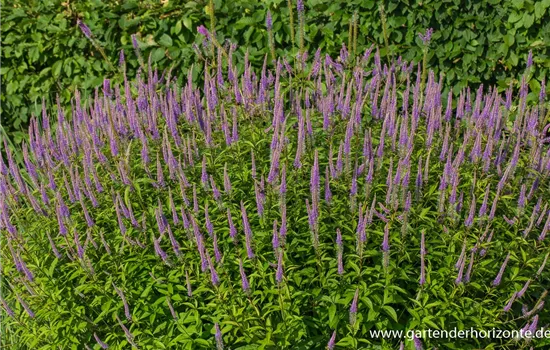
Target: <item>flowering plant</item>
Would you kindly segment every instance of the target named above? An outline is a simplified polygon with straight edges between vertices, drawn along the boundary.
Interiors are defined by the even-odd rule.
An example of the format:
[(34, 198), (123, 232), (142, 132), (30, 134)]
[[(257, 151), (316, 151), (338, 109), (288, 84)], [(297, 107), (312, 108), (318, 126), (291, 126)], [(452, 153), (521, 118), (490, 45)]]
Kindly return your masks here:
[[(189, 68), (185, 85), (179, 87), (170, 71), (160, 74), (148, 63), (133, 82), (126, 78), (121, 86), (106, 81), (87, 105), (76, 91), (70, 114), (58, 106), (56, 118), (50, 118), (44, 104), (42, 116), (31, 120), (28, 144), (23, 146), (24, 167), (19, 167), (8, 147), (0, 160), (0, 223), (3, 321), (7, 341), (23, 348), (139, 348), (148, 349), (247, 348), (353, 348), (398, 345), (399, 339), (372, 339), (370, 329), (410, 329), (496, 326), (512, 330), (550, 322), (544, 305), (549, 274), (545, 268), (548, 256), (550, 151), (542, 136), (547, 109), (544, 93), (535, 104), (528, 104), (525, 79), (516, 97), (511, 88), (504, 97), (494, 89), (443, 93), (443, 80), (400, 58), (385, 64), (372, 46), (361, 57), (351, 57), (344, 45), (338, 59), (316, 52), (309, 61), (306, 50), (291, 64), (285, 59), (265, 60), (261, 71), (254, 71), (245, 55), (243, 73), (235, 69), (233, 45), (227, 52), (218, 44), (215, 62)], [(516, 346), (519, 340), (469, 339), (462, 348), (499, 345)], [(415, 338), (413, 345), (439, 344), (437, 340)], [(203, 26), (198, 31), (214, 42), (216, 38)], [(203, 76), (200, 86), (192, 77), (197, 71)]]

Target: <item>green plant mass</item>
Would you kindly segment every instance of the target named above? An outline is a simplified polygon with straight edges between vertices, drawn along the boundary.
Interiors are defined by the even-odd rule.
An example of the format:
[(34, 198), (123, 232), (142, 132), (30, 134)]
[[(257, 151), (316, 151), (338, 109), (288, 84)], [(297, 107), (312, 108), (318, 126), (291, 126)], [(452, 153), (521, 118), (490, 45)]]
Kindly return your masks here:
[[(140, 33), (127, 36), (128, 50), (112, 51), (97, 30), (98, 23), (77, 15), (74, 25), (101, 62), (94, 82), (63, 91), (71, 101), (40, 99), (39, 110), (29, 118), (28, 135), (13, 147), (4, 138), (0, 155), (0, 347), (11, 349), (329, 349), (519, 349), (548, 347), (550, 337), (542, 337), (550, 321), (547, 303), (550, 214), (550, 108), (544, 79), (537, 80), (545, 56), (531, 49), (514, 77), (519, 86), (464, 85), (444, 71), (433, 70), (433, 49), (443, 33), (428, 26), (414, 34), (419, 57), (401, 56), (392, 37), (397, 8), (393, 3), (379, 4), (384, 28), (372, 45), (361, 34), (364, 24), (360, 9), (340, 24), (349, 37), (329, 45), (329, 32), (316, 41), (309, 18), (334, 6), (323, 2), (298, 1), (292, 9), (294, 28), (281, 30), (280, 13), (289, 14), (285, 1), (268, 2), (270, 10), (256, 16), (265, 35), (257, 41), (249, 33), (245, 47), (223, 38), (227, 10), (241, 6), (254, 14), (257, 3), (188, 2), (185, 9), (203, 8), (209, 21), (182, 22), (178, 29), (161, 27), (151, 46)], [(437, 337), (432, 331), (468, 330), (514, 332), (516, 336)], [(172, 66), (172, 44), (187, 35), (193, 55), (181, 53), (181, 62)], [(126, 2), (110, 6), (128, 10), (146, 8), (149, 17), (160, 5)], [(167, 0), (161, 8), (165, 17), (182, 8)], [(506, 6), (531, 9), (527, 1)], [(281, 50), (284, 40), (292, 40), (292, 49)], [(375, 8), (369, 2), (348, 6)], [(344, 16), (333, 8), (331, 16)], [(254, 21), (242, 27), (256, 28)]]
[[(538, 91), (537, 81), (547, 74), (550, 63), (548, 55), (550, 42), (550, 0), (493, 0), (481, 2), (437, 1), (310, 0), (304, 2), (304, 15), (297, 13), (296, 2), (283, 0), (255, 1), (242, 0), (230, 1), (214, 0), (216, 35), (238, 45), (239, 69), (243, 69), (242, 58), (248, 49), (250, 61), (257, 70), (262, 67), (264, 55), (269, 52), (269, 38), (264, 22), (270, 8), (273, 21), (273, 40), (278, 56), (295, 53), (301, 42), (312, 52), (319, 47), (332, 56), (338, 55), (342, 43), (355, 43), (355, 49), (348, 45), (349, 51), (362, 52), (372, 44), (381, 45), (381, 57), (401, 57), (408, 61), (420, 62), (424, 57), (417, 34), (429, 27), (436, 29), (427, 59), (435, 73), (444, 72), (446, 88), (455, 87), (455, 93), (466, 86), (497, 85), (503, 90), (521, 74), (529, 50), (535, 51), (537, 70), (531, 88)], [(40, 114), (42, 99), (54, 105), (59, 94), (62, 106), (68, 107), (76, 89), (80, 89), (84, 96), (93, 96), (93, 89), (101, 84), (104, 77), (121, 78), (115, 67), (120, 49), (132, 50), (131, 34), (136, 34), (145, 57), (152, 55), (153, 64), (162, 70), (172, 67), (180, 72), (194, 61), (193, 44), (197, 44), (195, 28), (200, 24), (211, 25), (210, 1), (203, 0), (193, 1), (172, 0), (162, 1), (75, 1), (49, 0), (33, 1), (12, 0), (3, 2), (1, 31), (2, 87), (1, 106), (3, 127), (13, 142), (20, 143), (25, 137), (30, 116)], [(95, 38), (95, 44), (79, 31), (78, 18), (88, 24)], [(131, 60), (126, 74), (134, 78), (138, 62)], [(353, 23), (357, 23), (356, 33), (349, 31)], [(105, 60), (99, 47), (104, 48)], [(297, 29), (301, 22), (304, 30)]]

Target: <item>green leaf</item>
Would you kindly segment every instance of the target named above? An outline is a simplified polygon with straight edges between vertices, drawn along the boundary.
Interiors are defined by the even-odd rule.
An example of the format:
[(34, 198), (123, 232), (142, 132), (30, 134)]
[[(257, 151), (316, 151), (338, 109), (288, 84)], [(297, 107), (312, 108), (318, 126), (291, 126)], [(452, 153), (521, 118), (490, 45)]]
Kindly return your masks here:
[(188, 29), (192, 31), (193, 31), (192, 24), (193, 26), (192, 21), (189, 17), (185, 17), (183, 20), (183, 25)]
[(164, 49), (158, 48), (157, 48), (152, 51), (151, 56), (153, 62), (157, 62), (163, 58), (165, 57), (165, 53)]
[(58, 61), (54, 63), (52, 67), (52, 70), (54, 77), (58, 77), (60, 74), (62, 68), (63, 62), (64, 61)]
[(158, 41), (159, 44), (165, 47), (169, 47), (172, 46), (172, 40), (170, 36), (164, 33)]
[(397, 315), (397, 314), (394, 308), (388, 305), (383, 305), (382, 308), (385, 312), (387, 314), (396, 322), (398, 322)]
[(534, 21), (534, 16), (526, 12), (527, 13), (524, 13), (522, 21), (523, 26), (528, 29), (529, 28), (533, 25)]

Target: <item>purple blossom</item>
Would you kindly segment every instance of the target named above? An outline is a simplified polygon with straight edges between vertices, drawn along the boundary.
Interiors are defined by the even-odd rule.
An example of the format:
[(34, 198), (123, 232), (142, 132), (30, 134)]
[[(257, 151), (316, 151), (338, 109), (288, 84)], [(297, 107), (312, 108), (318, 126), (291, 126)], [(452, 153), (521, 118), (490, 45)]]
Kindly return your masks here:
[(419, 37), (422, 41), (425, 46), (429, 45), (433, 32), (433, 28), (428, 28), (425, 33), (426, 34), (418, 33), (418, 35)]
[(353, 327), (355, 325), (357, 312), (358, 310), (359, 288), (358, 287), (355, 292), (354, 297), (352, 301), (352, 303), (350, 307), (350, 325)]
[(343, 275), (344, 271), (343, 262), (343, 244), (342, 237), (340, 229), (337, 229), (337, 235), (336, 239), (337, 249), (337, 257), (338, 273), (339, 275)]
[(11, 308), (9, 306), (4, 299), (0, 297), (0, 302), (8, 315), (13, 318), (15, 318), (15, 314)]
[(187, 269), (186, 272), (186, 284), (189, 298), (190, 297), (192, 297), (192, 289), (190, 280), (189, 275)]
[(129, 343), (135, 347), (137, 347), (137, 345), (134, 341), (134, 337), (133, 335), (124, 324), (123, 324), (117, 314), (116, 317), (116, 318), (119, 324), (123, 330), (125, 334), (126, 338)]
[(77, 23), (83, 33), (88, 39), (92, 39), (93, 34), (92, 33), (90, 29), (84, 22), (79, 19), (78, 18)]
[(119, 65), (120, 67), (124, 67), (125, 63), (125, 59), (124, 50), (122, 49), (120, 50), (119, 59)]
[(513, 304), (516, 299), (517, 295), (517, 292), (514, 292), (514, 293), (508, 302), (503, 309), (504, 313), (505, 312), (511, 311), (510, 310)]
[(278, 223), (276, 219), (275, 219), (273, 223), (272, 242), (272, 246), (275, 254), (280, 246), (279, 237)]
[(336, 331), (333, 331), (332, 335), (327, 345), (327, 349), (329, 350), (333, 350), (335, 346), (336, 338)]
[(197, 27), (197, 32), (202, 35), (206, 37), (206, 38), (210, 38), (210, 33), (206, 27), (202, 25), (201, 25)]
[(176, 312), (173, 307), (172, 303), (170, 302), (170, 298), (166, 298), (167, 304), (172, 315), (173, 319), (177, 321), (178, 320), (178, 316)]
[(303, 0), (297, 0), (297, 10), (299, 15), (301, 16), (303, 15), (305, 10), (304, 8), (304, 4)]
[(530, 279), (526, 281), (526, 282), (521, 290), (517, 292), (517, 298), (521, 298), (525, 293), (527, 290), (531, 282), (531, 279)]
[(235, 227), (232, 219), (231, 212), (229, 208), (227, 208), (227, 216), (229, 227), (229, 233), (230, 237), (234, 240), (236, 240), (237, 231), (236, 227)]
[(419, 338), (414, 334), (413, 335), (413, 341), (415, 348), (415, 350), (423, 350), (423, 347), (421, 339)]
[(533, 54), (532, 50), (529, 50), (527, 61), (526, 67), (527, 69), (531, 67), (533, 64)]
[(267, 11), (266, 20), (266, 27), (268, 31), (271, 31), (272, 29), (273, 24), (272, 19), (272, 15), (270, 11), (270, 10)]
[(280, 250), (278, 255), (278, 259), (276, 275), (276, 280), (279, 285), (283, 280), (283, 252), (284, 251)]
[(224, 348), (222, 334), (218, 323), (215, 323), (215, 338), (216, 342), (217, 350), (223, 350)]
[(381, 246), (381, 250), (386, 253), (389, 252), (390, 248), (389, 239), (389, 226), (387, 223), (384, 228), (384, 234), (383, 241)]
[(492, 285), (496, 287), (497, 286), (501, 283), (501, 280), (504, 273), (505, 269), (510, 257), (510, 252), (509, 252), (506, 257), (500, 268), (499, 272), (496, 277), (492, 283)]
[(108, 344), (104, 343), (94, 331), (93, 335), (96, 341), (100, 346), (103, 349), (107, 349), (109, 348)]
[(248, 293), (250, 289), (249, 282), (243, 267), (242, 261), (243, 260), (239, 259), (239, 270), (241, 278), (241, 282), (243, 290), (246, 293)]
[(230, 194), (232, 188), (230, 179), (228, 174), (227, 167), (227, 163), (225, 163), (224, 168), (224, 190), (226, 194)]
[(253, 259), (254, 257), (254, 253), (252, 249), (252, 231), (249, 223), (247, 214), (246, 209), (243, 202), (241, 200), (241, 214), (242, 220), (245, 236), (245, 240), (248, 258)]

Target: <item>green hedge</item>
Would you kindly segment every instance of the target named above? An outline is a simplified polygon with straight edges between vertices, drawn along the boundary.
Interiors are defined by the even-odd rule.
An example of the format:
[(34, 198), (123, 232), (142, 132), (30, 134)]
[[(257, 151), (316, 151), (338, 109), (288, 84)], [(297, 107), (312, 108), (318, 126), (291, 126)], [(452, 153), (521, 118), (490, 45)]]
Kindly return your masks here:
[[(77, 19), (82, 18), (90, 27), (112, 63), (117, 63), (119, 49), (132, 50), (130, 35), (137, 33), (142, 51), (146, 57), (150, 54), (159, 68), (188, 66), (194, 59), (192, 44), (201, 40), (196, 34), (196, 26), (209, 23), (208, 1), (113, 1), (85, 0), (76, 2), (57, 0), (23, 1), (2, 1), (2, 87), (1, 108), (3, 128), (17, 144), (26, 136), (24, 131), (31, 113), (39, 114), (42, 97), (52, 104), (59, 93), (62, 105), (68, 105), (76, 87), (88, 93), (102, 82), (103, 77), (116, 75), (78, 28)], [(531, 88), (537, 91), (538, 82), (550, 67), (548, 54), (550, 43), (550, 0), (495, 0), (472, 2), (456, 0), (399, 1), (391, 0), (383, 3), (387, 17), (388, 42), (391, 53), (415, 61), (421, 61), (422, 49), (417, 34), (432, 26), (435, 30), (429, 56), (430, 66), (445, 73), (448, 81), (458, 90), (469, 84), (498, 84), (502, 87), (509, 85), (510, 77), (520, 76), (529, 50), (533, 50), (537, 68)], [(387, 55), (380, 18), (380, 2), (372, 0), (307, 0), (306, 4), (306, 44), (312, 52), (319, 46), (333, 55), (340, 50), (340, 42), (347, 42), (349, 24), (354, 12), (358, 11), (359, 23), (358, 49), (362, 50), (373, 43), (380, 45), (382, 55)], [(276, 46), (279, 54), (291, 49), (287, 0), (250, 1), (244, 0), (225, 1), (215, 0), (217, 34), (220, 40), (227, 39), (240, 46), (241, 53), (248, 47), (252, 63), (259, 66), (268, 52), (265, 25), (265, 10), (268, 6), (273, 13)], [(129, 69), (130, 77), (136, 70)], [(138, 66), (136, 60), (129, 65)]]

